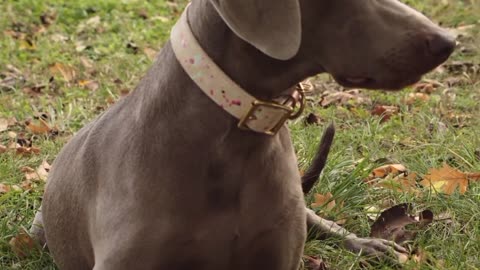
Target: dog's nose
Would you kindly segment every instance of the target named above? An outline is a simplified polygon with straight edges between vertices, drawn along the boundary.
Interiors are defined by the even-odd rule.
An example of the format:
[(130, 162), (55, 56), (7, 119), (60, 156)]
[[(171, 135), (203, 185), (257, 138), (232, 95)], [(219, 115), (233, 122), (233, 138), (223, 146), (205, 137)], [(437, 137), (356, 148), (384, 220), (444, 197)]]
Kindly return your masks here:
[(454, 37), (448, 33), (437, 33), (427, 38), (427, 45), (430, 53), (434, 56), (442, 57), (447, 56), (449, 56), (453, 51), (455, 49), (456, 43), (455, 37)]

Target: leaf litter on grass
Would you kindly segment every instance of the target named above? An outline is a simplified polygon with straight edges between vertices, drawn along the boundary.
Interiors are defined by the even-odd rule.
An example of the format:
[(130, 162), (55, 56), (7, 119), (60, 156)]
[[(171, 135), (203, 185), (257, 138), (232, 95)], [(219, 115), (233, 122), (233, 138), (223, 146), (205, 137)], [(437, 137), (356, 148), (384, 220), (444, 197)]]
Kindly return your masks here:
[[(418, 181), (418, 174), (414, 172), (408, 172), (408, 170), (403, 164), (387, 164), (373, 169), (368, 177), (363, 181), (373, 188), (379, 188), (391, 190), (396, 192), (409, 193), (422, 197), (424, 192), (428, 192), (443, 193), (447, 195), (453, 194), (458, 189), (459, 194), (463, 194), (467, 191), (469, 181), (480, 181), (480, 173), (464, 173), (445, 164), (440, 168), (431, 168), (421, 181)], [(369, 206), (365, 208), (371, 213), (367, 213), (370, 217), (373, 212), (380, 213), (371, 227), (370, 236), (394, 241), (408, 248), (411, 252), (408, 262), (412, 262), (419, 265), (428, 263), (432, 265), (440, 265), (442, 260), (434, 261), (432, 256), (426, 251), (412, 244), (419, 232), (425, 231), (430, 224), (435, 221), (442, 222), (446, 220), (451, 220), (450, 215), (445, 219), (444, 214), (439, 214), (436, 219), (433, 212), (427, 209), (417, 213), (412, 214), (413, 205), (409, 203), (402, 203), (390, 207), (382, 211), (375, 206)], [(331, 217), (332, 211), (338, 214), (343, 206), (343, 202), (338, 203), (330, 192), (325, 194), (314, 194), (314, 201), (311, 205), (312, 208), (317, 210), (319, 215), (323, 217)], [(341, 225), (345, 224), (347, 218), (337, 217), (337, 223)]]

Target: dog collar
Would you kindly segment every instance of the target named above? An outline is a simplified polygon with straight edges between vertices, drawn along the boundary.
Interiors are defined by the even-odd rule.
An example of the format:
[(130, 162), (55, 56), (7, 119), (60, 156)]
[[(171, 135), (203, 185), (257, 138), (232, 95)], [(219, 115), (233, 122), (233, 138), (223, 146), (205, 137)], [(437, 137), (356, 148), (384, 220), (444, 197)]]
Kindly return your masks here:
[[(258, 100), (243, 89), (224, 73), (203, 50), (193, 34), (189, 25), (187, 17), (187, 6), (177, 23), (172, 29), (170, 39), (173, 50), (177, 59), (185, 71), (203, 92), (218, 105), (233, 116), (239, 119), (238, 126), (240, 128), (270, 135), (275, 135), (288, 119), (293, 119), (298, 117), (303, 111), (305, 99), (302, 85), (296, 88), (291, 95), (281, 97), (282, 101), (276, 102), (274, 101), (270, 102)], [(299, 105), (298, 110), (294, 109)]]

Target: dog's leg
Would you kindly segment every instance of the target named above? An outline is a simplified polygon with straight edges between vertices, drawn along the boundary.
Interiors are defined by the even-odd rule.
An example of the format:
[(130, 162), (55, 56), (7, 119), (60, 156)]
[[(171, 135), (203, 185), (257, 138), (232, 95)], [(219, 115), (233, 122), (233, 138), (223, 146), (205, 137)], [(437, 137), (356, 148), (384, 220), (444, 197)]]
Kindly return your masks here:
[(317, 216), (313, 210), (307, 208), (307, 227), (310, 233), (316, 234), (319, 238), (336, 237), (341, 237), (344, 239), (342, 245), (347, 249), (353, 252), (368, 256), (383, 257), (386, 255), (391, 254), (395, 255), (397, 258), (401, 258), (402, 254), (406, 254), (407, 250), (395, 243), (387, 240), (374, 238), (361, 238), (343, 228), (332, 221), (327, 220)]
[[(344, 247), (353, 252), (371, 256), (382, 257), (388, 254), (392, 254), (399, 258), (400, 258), (401, 254), (407, 252), (404, 248), (388, 240), (372, 238), (361, 238), (343, 228), (332, 221), (327, 220), (317, 216), (313, 210), (307, 208), (307, 227), (310, 232), (316, 234), (319, 238), (338, 237), (344, 238), (343, 245)], [(326, 163), (330, 148), (332, 144), (335, 133), (335, 129), (333, 124), (330, 124), (324, 133), (321, 140), (316, 155), (307, 171), (302, 178), (302, 187), (305, 194), (309, 192), (317, 180)]]
[(37, 241), (38, 244), (43, 247), (46, 245), (46, 241), (45, 234), (43, 226), (43, 219), (41, 210), (38, 210), (35, 215), (34, 220), (31, 227), (29, 231), (29, 233), (34, 240)]

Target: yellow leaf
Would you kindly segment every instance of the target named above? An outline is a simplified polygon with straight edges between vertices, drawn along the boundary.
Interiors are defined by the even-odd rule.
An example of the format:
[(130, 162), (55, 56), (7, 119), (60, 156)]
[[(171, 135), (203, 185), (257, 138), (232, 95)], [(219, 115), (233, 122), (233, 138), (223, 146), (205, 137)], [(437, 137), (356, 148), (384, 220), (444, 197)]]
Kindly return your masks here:
[(21, 40), (20, 43), (19, 48), (23, 50), (35, 50), (36, 48), (35, 44), (30, 40)]
[(428, 173), (420, 183), (426, 187), (433, 187), (434, 191), (445, 193), (451, 195), (458, 188), (461, 195), (466, 192), (468, 185), (468, 178), (466, 174), (446, 164), (444, 164), (442, 168), (438, 169), (430, 169)]
[(56, 63), (52, 66), (50, 66), (50, 71), (52, 74), (53, 75), (61, 75), (64, 79), (67, 82), (71, 82), (76, 76), (76, 70), (72, 67), (64, 64), (58, 63)]
[(99, 84), (97, 82), (89, 80), (82, 80), (78, 82), (79, 86), (88, 88), (89, 89), (93, 91), (95, 91), (99, 88)]

